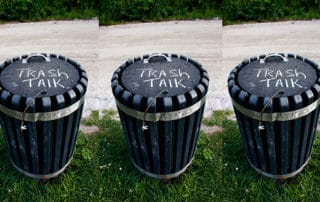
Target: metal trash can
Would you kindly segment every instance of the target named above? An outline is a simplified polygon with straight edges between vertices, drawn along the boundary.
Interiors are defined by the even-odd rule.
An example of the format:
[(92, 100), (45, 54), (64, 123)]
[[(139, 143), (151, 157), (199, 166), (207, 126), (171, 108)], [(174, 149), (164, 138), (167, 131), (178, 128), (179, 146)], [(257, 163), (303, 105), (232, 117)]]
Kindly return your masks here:
[(249, 60), (245, 60), (231, 71), (228, 80), (228, 86), (234, 109), (240, 130), (247, 158), (251, 166), (259, 173), (265, 176), (276, 179), (284, 179), (292, 177), (298, 174), (307, 164), (309, 160), (314, 139), (319, 115), (320, 92), (319, 79), (320, 73), (318, 65), (310, 60), (297, 55), (290, 54), (286, 55), (282, 54), (270, 54), (252, 58)]
[(26, 176), (38, 179), (46, 179), (54, 177), (60, 174), (67, 167), (71, 160), (78, 132), (87, 84), (87, 76), (81, 65), (74, 61), (61, 55), (50, 54), (30, 54), (8, 60), (0, 65), (0, 122), (9, 155), (10, 160), (15, 168)]
[(173, 54), (151, 54), (129, 60), (116, 70), (112, 78), (112, 89), (117, 105), (128, 148), (132, 162), (137, 169), (148, 176), (160, 179), (168, 179), (176, 177), (183, 173), (191, 163), (197, 143), (205, 102), (205, 96), (207, 92), (209, 80), (207, 72), (203, 69), (202, 65), (195, 61), (184, 56)]

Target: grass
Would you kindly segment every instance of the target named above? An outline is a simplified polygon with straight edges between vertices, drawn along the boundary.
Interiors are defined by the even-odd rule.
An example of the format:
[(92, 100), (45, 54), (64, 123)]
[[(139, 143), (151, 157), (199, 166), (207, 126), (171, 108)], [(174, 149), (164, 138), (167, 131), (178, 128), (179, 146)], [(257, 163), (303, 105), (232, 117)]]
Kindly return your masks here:
[(10, 164), (2, 136), (0, 136), (0, 201), (294, 201), (317, 201), (320, 197), (320, 138), (318, 133), (314, 144), (312, 158), (302, 173), (287, 181), (277, 181), (260, 176), (250, 167), (245, 157), (237, 124), (226, 117), (233, 113), (226, 111), (218, 111), (214, 113), (213, 117), (203, 121), (207, 125), (217, 125), (223, 128), (222, 132), (215, 134), (205, 134), (201, 132), (194, 160), (186, 172), (176, 179), (168, 181), (160, 181), (146, 177), (134, 168), (129, 158), (125, 140), (119, 121), (113, 119), (115, 112), (106, 111), (102, 119), (99, 119), (99, 112), (94, 112), (90, 118), (82, 121), (86, 125), (96, 125), (101, 130), (93, 135), (87, 135), (80, 133), (77, 142), (75, 153), (72, 161), (68, 168), (58, 177), (46, 182), (33, 180), (18, 173)]
[(200, 20), (198, 19), (207, 20), (211, 20), (217, 18), (217, 19), (222, 17), (221, 11), (219, 9), (215, 9), (211, 8), (213, 9), (208, 9), (202, 10), (196, 9), (190, 12), (182, 14), (175, 14), (171, 16), (161, 17), (152, 17), (134, 21), (130, 20), (126, 21), (127, 20), (119, 20), (121, 21), (106, 18), (103, 13), (99, 15), (99, 24), (102, 25), (113, 25), (129, 23), (151, 22), (169, 21), (174, 20)]

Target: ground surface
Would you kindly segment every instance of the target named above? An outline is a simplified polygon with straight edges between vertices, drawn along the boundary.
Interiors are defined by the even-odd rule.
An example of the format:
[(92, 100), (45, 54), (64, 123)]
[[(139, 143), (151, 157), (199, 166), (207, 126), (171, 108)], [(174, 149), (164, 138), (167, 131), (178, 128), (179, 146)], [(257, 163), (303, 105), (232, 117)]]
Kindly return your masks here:
[(222, 27), (222, 22), (218, 20), (200, 21), (177, 21), (153, 23), (130, 24), (99, 27), (97, 20), (88, 21), (55, 21), (32, 23), (5, 24), (0, 26), (0, 61), (27, 53), (39, 52), (59, 53), (79, 61), (87, 71), (89, 78), (89, 84), (85, 108), (85, 116), (89, 115), (91, 110), (115, 109), (115, 104), (110, 87), (110, 80), (114, 70), (128, 59), (137, 56), (158, 52), (176, 53), (188, 56), (202, 63), (209, 72), (210, 80), (210, 88), (208, 94), (206, 116), (209, 116), (212, 110), (223, 109), (231, 109), (231, 102), (228, 95), (226, 85), (227, 77), (232, 68), (246, 58), (272, 52), (294, 53), (299, 54), (320, 63), (320, 21), (296, 21), (235, 25)]

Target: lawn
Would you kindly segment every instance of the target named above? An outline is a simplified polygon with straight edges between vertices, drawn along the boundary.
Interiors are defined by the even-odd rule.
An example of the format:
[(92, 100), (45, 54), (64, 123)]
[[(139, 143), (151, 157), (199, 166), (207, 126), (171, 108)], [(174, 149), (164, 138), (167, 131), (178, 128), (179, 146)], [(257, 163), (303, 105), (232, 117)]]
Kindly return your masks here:
[(245, 157), (237, 124), (228, 118), (233, 113), (226, 111), (216, 111), (210, 119), (205, 119), (203, 123), (210, 126), (220, 126), (223, 130), (213, 134), (201, 132), (193, 162), (186, 172), (176, 179), (168, 181), (161, 181), (144, 176), (134, 167), (129, 158), (125, 140), (119, 121), (113, 118), (116, 113), (111, 111), (105, 111), (103, 118), (99, 118), (99, 112), (94, 112), (90, 118), (82, 121), (84, 125), (95, 125), (99, 127), (99, 131), (89, 135), (80, 132), (72, 162), (62, 174), (56, 178), (49, 181), (38, 181), (25, 177), (17, 172), (10, 163), (2, 135), (0, 137), (0, 201), (293, 201), (317, 201), (320, 197), (320, 138), (318, 133), (313, 148), (312, 157), (309, 163), (301, 173), (292, 179), (284, 181), (277, 181), (260, 176), (250, 166)]

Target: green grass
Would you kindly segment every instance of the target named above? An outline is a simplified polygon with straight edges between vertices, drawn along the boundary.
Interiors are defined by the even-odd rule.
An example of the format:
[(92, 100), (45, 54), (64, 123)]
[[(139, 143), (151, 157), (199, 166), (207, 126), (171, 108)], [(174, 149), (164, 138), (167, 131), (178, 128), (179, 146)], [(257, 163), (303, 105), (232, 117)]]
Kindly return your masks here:
[(2, 135), (0, 137), (0, 201), (293, 201), (317, 201), (320, 197), (320, 138), (317, 134), (312, 154), (312, 158), (302, 173), (287, 181), (277, 181), (260, 176), (250, 167), (245, 157), (239, 132), (236, 122), (229, 120), (230, 112), (222, 111), (215, 112), (212, 118), (203, 122), (208, 125), (220, 125), (224, 130), (217, 134), (200, 134), (194, 161), (184, 174), (178, 178), (170, 181), (160, 181), (146, 177), (134, 168), (129, 158), (125, 140), (119, 121), (113, 119), (115, 112), (107, 111), (100, 121), (98, 112), (94, 112), (90, 119), (83, 120), (83, 124), (90, 125), (97, 125), (100, 131), (93, 135), (85, 135), (81, 132), (78, 138), (75, 152), (72, 162), (62, 174), (56, 178), (47, 182), (33, 180), (18, 173), (10, 164)]

